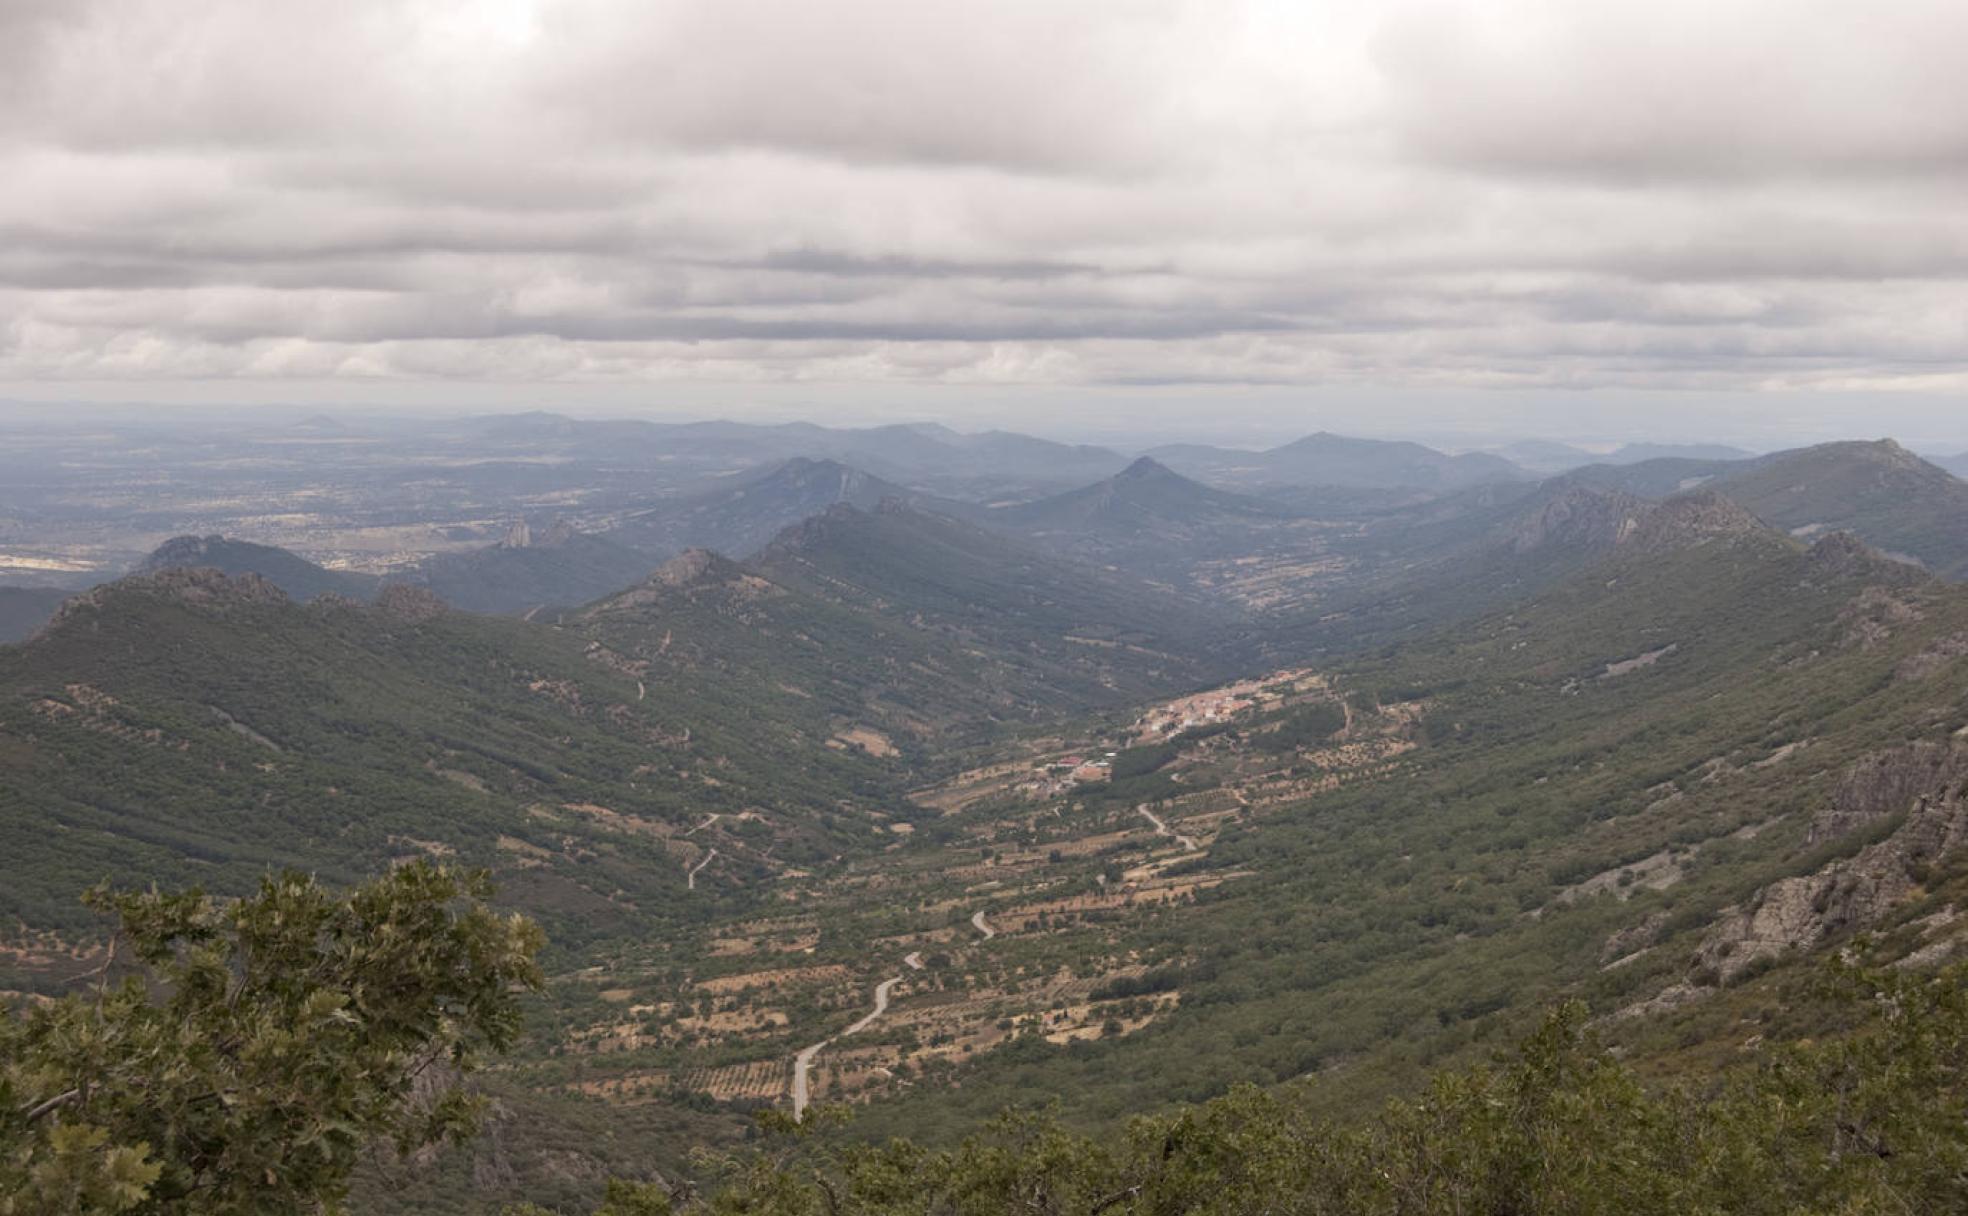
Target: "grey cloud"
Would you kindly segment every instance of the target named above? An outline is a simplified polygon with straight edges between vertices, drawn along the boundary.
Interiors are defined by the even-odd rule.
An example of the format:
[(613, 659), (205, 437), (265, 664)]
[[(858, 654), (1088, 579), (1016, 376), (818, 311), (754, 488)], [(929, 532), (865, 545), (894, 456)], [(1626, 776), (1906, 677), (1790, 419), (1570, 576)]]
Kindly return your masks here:
[(1958, 204), (1968, 140), (1968, 79), (1952, 60), (1968, 36), (1968, 8), (1911, 0), (1868, 11), (1826, 1), (1498, 0), (1494, 5), (1020, 0), (986, 6), (942, 0), (354, 0), (326, 6), (275, 0), (20, 0), (0, 15), (0, 380), (174, 377), (1015, 384), (1317, 384), (1517, 387), (1967, 385), (1968, 222)]
[[(1089, 263), (1008, 260), (995, 262), (921, 258), (894, 254), (873, 256), (812, 249), (801, 249), (770, 252), (753, 265), (760, 271), (788, 271), (850, 277), (929, 278), (1046, 279), (1075, 275), (1104, 273), (1100, 267)], [(743, 269), (742, 265), (723, 263), (729, 267)]]
[(1950, 0), (1898, 0), (1870, 6), (1835, 0), (1742, 0), (1732, 3), (1666, 0), (1651, 4), (1470, 5), (1442, 3), (1410, 6), (1381, 36), (1376, 48), (1389, 90), (1394, 131), (1418, 155), (1481, 169), (1548, 172), (1629, 181), (1666, 179), (1961, 174), (1968, 171), (1968, 75), (1960, 71), (1959, 48), (1968, 44), (1968, 9)]

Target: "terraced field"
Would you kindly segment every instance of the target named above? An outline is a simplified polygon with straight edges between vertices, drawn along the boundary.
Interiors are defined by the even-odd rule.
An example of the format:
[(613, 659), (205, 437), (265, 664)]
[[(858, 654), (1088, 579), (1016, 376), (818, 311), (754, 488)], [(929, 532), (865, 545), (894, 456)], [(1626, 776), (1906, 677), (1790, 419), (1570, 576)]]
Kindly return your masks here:
[[(730, 1104), (772, 1103), (798, 1114), (809, 1102), (878, 1102), (911, 1089), (957, 1083), (965, 1066), (1028, 1035), (1056, 1045), (1139, 1033), (1181, 1007), (1183, 992), (1154, 973), (1185, 961), (1127, 943), (1155, 940), (1141, 929), (1255, 873), (1248, 868), (1203, 866), (1220, 830), (1342, 785), (1386, 778), (1413, 747), (1414, 706), (1400, 703), (1357, 716), (1315, 747), (1283, 751), (1252, 748), (1235, 730), (1335, 696), (1324, 676), (1300, 669), (1177, 700), (1079, 738), (1046, 738), (1014, 749), (1017, 758), (958, 774), (912, 798), (943, 811), (941, 823), (891, 844), (884, 854), (811, 874), (768, 878), (785, 913), (712, 924), (680, 957), (629, 959), (612, 971), (597, 1022), (569, 1029), (565, 1048), (589, 1056), (582, 1091), (607, 1096), (696, 1093)], [(1144, 734), (1204, 715), (1222, 732), (1176, 743), (1152, 774), (1128, 778), (1083, 777), (1050, 794), (1060, 757), (1121, 755)], [(715, 815), (690, 831), (717, 832)]]

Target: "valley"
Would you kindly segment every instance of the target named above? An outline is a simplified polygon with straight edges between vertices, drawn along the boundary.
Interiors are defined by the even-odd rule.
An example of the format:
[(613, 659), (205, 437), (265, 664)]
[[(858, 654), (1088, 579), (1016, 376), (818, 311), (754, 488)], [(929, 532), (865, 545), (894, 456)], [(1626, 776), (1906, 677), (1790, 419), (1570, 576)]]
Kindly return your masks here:
[[(577, 1198), (629, 1164), (687, 1177), (691, 1149), (746, 1145), (755, 1112), (781, 1111), (828, 1143), (955, 1140), (1005, 1108), (1050, 1102), (1073, 1127), (1109, 1128), (1142, 1111), (1213, 1100), (1244, 1084), (1288, 1088), (1308, 1113), (1352, 1118), (1522, 1034), (1551, 1002), (1574, 998), (1635, 1066), (1671, 1075), (1814, 1031), (1787, 996), (1841, 948), (1933, 966), (1968, 945), (1968, 827), (1959, 774), (1968, 771), (1968, 593), (1861, 535), (1904, 536), (1908, 512), (1851, 508), (1856, 533), (1773, 525), (1718, 485), (1655, 494), (1647, 461), (1551, 480), (1458, 481), (1485, 462), (1446, 466), (1397, 450), (1393, 467), (1455, 484), (1374, 486), (1316, 509), (1254, 476), (1207, 487), (1152, 459), (1108, 462), (1088, 485), (992, 506), (854, 478), (818, 459), (766, 469), (747, 492), (684, 492), (674, 524), (715, 530), (749, 553), (633, 551), (612, 533), (531, 525), (410, 577), (329, 567), (269, 544), (213, 536), (169, 542), (126, 577), (72, 596), (29, 641), (0, 650), (0, 843), (19, 875), (0, 892), (0, 986), (37, 1000), (101, 965), (98, 921), (73, 898), (105, 874), (244, 893), (268, 870), (294, 865), (342, 882), (420, 857), (485, 867), (553, 942), (523, 1040), (483, 1081), (498, 1110), (487, 1137), (393, 1173), (377, 1165), (360, 1193), (409, 1211), (474, 1211), (519, 1194)], [(1748, 463), (1836, 464), (1847, 487), (1900, 456), (1866, 446)], [(508, 596), (475, 612), (446, 601), (444, 579)], [(1918, 518), (1954, 519), (1945, 488)]]

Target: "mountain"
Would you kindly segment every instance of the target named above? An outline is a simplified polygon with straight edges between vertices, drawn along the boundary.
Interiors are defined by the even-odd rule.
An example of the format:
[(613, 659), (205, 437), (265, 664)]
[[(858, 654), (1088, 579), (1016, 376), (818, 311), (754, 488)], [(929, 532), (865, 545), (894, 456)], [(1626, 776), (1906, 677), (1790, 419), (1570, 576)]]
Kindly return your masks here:
[(928, 741), (966, 737), (1051, 712), (1073, 712), (1194, 685), (1223, 669), (1210, 655), (1227, 648), (1202, 611), (1186, 601), (1118, 574), (1073, 563), (990, 531), (889, 500), (868, 511), (843, 502), (786, 530), (756, 557), (742, 564), (705, 550), (686, 551), (635, 588), (605, 599), (564, 621), (643, 678), (691, 688), (710, 680), (742, 686), (811, 735), (919, 758)]
[(1198, 445), (1185, 445), (1155, 449), (1147, 453), (1180, 473), (1218, 485), (1242, 489), (1265, 485), (1314, 485), (1377, 489), (1400, 488), (1445, 492), (1487, 482), (1504, 482), (1528, 479), (1525, 471), (1499, 455), (1477, 452), (1451, 456), (1416, 443), (1357, 439), (1320, 432), (1267, 451), (1241, 452)]
[(524, 521), (515, 524), (503, 541), (487, 548), (434, 555), (419, 563), (414, 577), (451, 605), (471, 611), (506, 614), (529, 612), (548, 605), (572, 606), (585, 603), (638, 581), (648, 573), (653, 562), (641, 552), (602, 537), (578, 532), (562, 520), (535, 534)]
[(1588, 450), (1556, 441), (1529, 438), (1494, 448), (1494, 453), (1528, 472), (1553, 475), (1593, 463), (1600, 459)]
[(449, 610), (425, 589), (392, 584), (370, 605), (331, 596), (300, 604), (258, 574), (230, 577), (210, 568), (168, 568), (101, 586), (70, 601), (34, 641), (0, 652), (0, 847), (9, 861), (0, 917), (69, 928), (87, 922), (74, 894), (109, 873), (125, 884), (196, 879), (218, 894), (241, 891), (269, 868), (296, 867), (344, 881), (413, 855), (444, 856), (494, 868), (511, 899), (551, 920), (566, 944), (679, 919), (688, 863), (706, 843), (682, 838), (706, 813), (760, 811), (761, 819), (712, 834), (732, 878), (763, 882), (785, 865), (832, 855), (869, 830), (846, 817), (892, 797), (880, 762), (799, 740), (758, 689), (726, 678), (686, 686), (640, 681), (578, 633)]
[(383, 582), (375, 575), (328, 570), (285, 549), (213, 535), (175, 537), (156, 548), (132, 573), (151, 574), (170, 569), (210, 568), (229, 575), (253, 574), (265, 579), (296, 600), (311, 600), (327, 593), (359, 600), (373, 599)]
[(1598, 454), (1571, 445), (1544, 440), (1525, 440), (1495, 449), (1495, 453), (1530, 471), (1550, 475), (1564, 473), (1591, 465), (1626, 466), (1643, 462), (1672, 460), (1710, 463), (1752, 460), (1756, 454), (1743, 449), (1717, 444), (1626, 443), (1607, 454)]
[(1260, 624), (1282, 653), (1296, 647), (1345, 649), (1441, 628), (1539, 591), (1602, 560), (1631, 539), (1658, 506), (1654, 501), (1562, 476), (1533, 487), (1484, 486), (1376, 518), (1330, 542), (1331, 562), (1319, 577), (1301, 582), (1295, 595), (1271, 608)]
[(1803, 538), (1847, 529), (1877, 548), (1916, 560), (1950, 579), (1968, 577), (1968, 484), (1890, 440), (1827, 444), (1775, 455), (1709, 483), (1762, 519)]
[[(1696, 1077), (1839, 1025), (1812, 1003), (1812, 967), (1850, 948), (1872, 963), (1921, 965), (1962, 948), (1968, 892), (1967, 712), (1968, 592), (1837, 532), (1797, 539), (1718, 484), (1656, 502), (1577, 478), (1474, 486), (1371, 520), (1319, 521), (1193, 482), (1151, 461), (1057, 499), (991, 512), (988, 527), (900, 500), (832, 504), (789, 525), (744, 562), (697, 549), (552, 624), (450, 611), (424, 586), (298, 604), (264, 577), (169, 567), (80, 595), (32, 642), (0, 651), (0, 899), (6, 988), (52, 990), (88, 969), (91, 921), (72, 895), (105, 874), (237, 893), (273, 866), (296, 865), (338, 882), (422, 854), (492, 867), (506, 900), (549, 921), (553, 977), (519, 1052), (484, 1078), (496, 1105), (485, 1141), (370, 1177), (360, 1206), (460, 1210), (543, 1198), (572, 1211), (609, 1171), (692, 1179), (685, 1144), (739, 1145), (756, 1107), (787, 1103), (797, 1074), (818, 1101), (861, 1103), (854, 1135), (950, 1140), (1031, 1092), (1055, 1093), (1072, 1124), (1099, 1128), (1248, 1083), (1277, 1086), (1309, 1115), (1379, 1110), (1435, 1068), (1484, 1059), (1567, 998), (1647, 1077)], [(1248, 563), (1297, 580), (1269, 612), (1143, 581), (1159, 547), (1188, 578)], [(1864, 504), (1876, 478), (1917, 477), (1889, 453), (1832, 453), (1811, 482)], [(1257, 662), (1243, 636), (1295, 611), (1298, 634), (1271, 633), (1273, 663)]]
[(1109, 449), (1088, 445), (1071, 445), (1006, 431), (963, 434), (945, 427), (906, 424), (829, 433), (814, 449), (857, 467), (869, 469), (899, 480), (934, 483), (949, 480), (1003, 481), (1026, 485), (1069, 484), (1110, 475), (1126, 465), (1126, 458)]
[[(1968, 945), (1948, 910), (1968, 889), (1968, 811), (1951, 751), (1966, 719), (1956, 694), (1968, 657), (1968, 595), (1837, 534), (1805, 547), (1717, 493), (1687, 495), (1628, 519), (1577, 486), (1546, 494), (1529, 546), (1613, 544), (1595, 559), (1464, 622), (1327, 662), (1303, 701), (1263, 699), (1291, 683), (1284, 671), (1240, 684), (1225, 718), (1171, 735), (1108, 785), (970, 813), (969, 866), (955, 846), (886, 872), (885, 905), (925, 908), (915, 919), (854, 911), (850, 889), (823, 906), (841, 938), (880, 938), (896, 955), (926, 940), (964, 971), (1037, 953), (1101, 983), (1057, 992), (1001, 974), (968, 1023), (938, 979), (905, 979), (901, 1018), (820, 1076), (829, 1096), (867, 1099), (859, 1134), (954, 1138), (1025, 1092), (1056, 1093), (1073, 1123), (1107, 1127), (1167, 1103), (1204, 1101), (1243, 1081), (1284, 1084), (1315, 1113), (1376, 1111), (1389, 1091), (1420, 1087), (1424, 1062), (1479, 1061), (1533, 1024), (1536, 1010), (1573, 997), (1633, 1060), (1734, 1055), (1752, 1032), (1779, 1043), (1829, 1026), (1801, 998), (1819, 961), (1871, 931), (1878, 962)], [(1084, 753), (1127, 735), (1094, 729), (1051, 745)], [(1104, 899), (1082, 849), (1107, 849), (1103, 878), (1126, 889)], [(848, 993), (886, 976), (892, 957), (876, 957), (842, 986)], [(946, 933), (980, 908), (997, 937)], [(1026, 1019), (1035, 1035), (991, 1033), (1003, 1018)], [(1211, 698), (1192, 698), (1175, 713), (1225, 713)], [(917, 1048), (911, 1030), (964, 1049)], [(911, 1084), (867, 1075), (877, 1063)]]
[(51, 618), (61, 603), (75, 592), (66, 589), (11, 587), (0, 587), (0, 643), (18, 642), (29, 637)]
[(1175, 539), (1171, 534), (1221, 521), (1274, 521), (1288, 516), (1285, 510), (1262, 500), (1215, 489), (1178, 474), (1152, 457), (1143, 456), (1113, 476), (1095, 484), (1044, 499), (999, 510), (989, 518), (1032, 535), (1092, 536), (1107, 539), (1133, 539), (1158, 535)]
[(1707, 461), (1740, 461), (1754, 458), (1756, 453), (1727, 445), (1707, 444), (1626, 443), (1602, 459), (1606, 463), (1620, 465), (1660, 459), (1673, 459)]
[(1934, 462), (1959, 478), (1968, 478), (1968, 451), (1955, 456), (1936, 460)]
[(1106, 448), (1062, 443), (1001, 430), (968, 434), (935, 424), (896, 424), (863, 428), (830, 428), (807, 423), (764, 425), (717, 421), (676, 424), (639, 420), (584, 420), (543, 413), (476, 418), (461, 424), (472, 442), (507, 446), (534, 456), (546, 452), (578, 460), (637, 465), (670, 478), (715, 479), (766, 468), (790, 459), (833, 460), (901, 484), (946, 494), (966, 486), (1007, 491), (1070, 485), (1109, 475), (1125, 465), (1127, 459)]
[(1756, 461), (1723, 461), (1665, 457), (1623, 465), (1600, 463), (1574, 469), (1567, 475), (1576, 480), (1609, 489), (1650, 498), (1661, 498), (1713, 484), (1719, 479), (1750, 468)]
[(1094, 650), (1095, 668), (1132, 667), (1138, 657), (1185, 671), (1178, 679), (1197, 679), (1206, 669), (1193, 658), (1222, 647), (1220, 618), (1193, 602), (1120, 573), (1060, 559), (1026, 542), (889, 499), (870, 512), (842, 505), (790, 529), (758, 556), (752, 567), (778, 583), (872, 611), (904, 612), (948, 635), (950, 644), (1037, 653), (1056, 675), (1084, 664)]
[(795, 457), (764, 474), (678, 502), (628, 515), (608, 535), (609, 540), (657, 557), (668, 557), (696, 547), (738, 557), (753, 555), (786, 527), (841, 503), (869, 509), (887, 498), (908, 498), (911, 493), (900, 486), (834, 461)]
[(1950, 578), (1968, 576), (1968, 484), (1890, 440), (1839, 442), (1780, 452), (1741, 461), (1712, 461), (1666, 458), (1619, 467), (1601, 465), (1575, 471), (1574, 478), (1650, 497), (1697, 486), (1722, 492), (1764, 521), (1804, 538), (1847, 529), (1878, 548), (1917, 561)]
[(1287, 504), (1217, 489), (1180, 475), (1151, 457), (1141, 457), (1121, 472), (1096, 484), (1035, 501), (997, 509), (983, 517), (991, 526), (1016, 533), (1050, 549), (1088, 563), (1111, 566), (1144, 578), (1235, 601), (1264, 593), (1253, 588), (1266, 580), (1278, 561), (1297, 562), (1318, 547), (1323, 524)]

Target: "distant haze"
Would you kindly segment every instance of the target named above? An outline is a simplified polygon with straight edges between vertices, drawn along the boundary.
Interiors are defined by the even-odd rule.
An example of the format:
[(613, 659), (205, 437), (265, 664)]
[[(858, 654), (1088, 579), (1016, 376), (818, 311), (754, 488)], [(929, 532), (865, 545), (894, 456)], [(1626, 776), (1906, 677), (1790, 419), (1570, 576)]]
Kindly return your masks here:
[(494, 409), (865, 422), (927, 418), (1104, 440), (1131, 433), (1263, 444), (1321, 428), (1456, 443), (1534, 434), (1573, 441), (1702, 439), (1766, 447), (1882, 433), (1942, 451), (1968, 446), (1968, 112), (1968, 7), (1955, 0), (1734, 0), (1287, 3), (1275, 0), (353, 0), (307, 5), (250, 0), (11, 0), (0, 17), (0, 398), (31, 401)]

